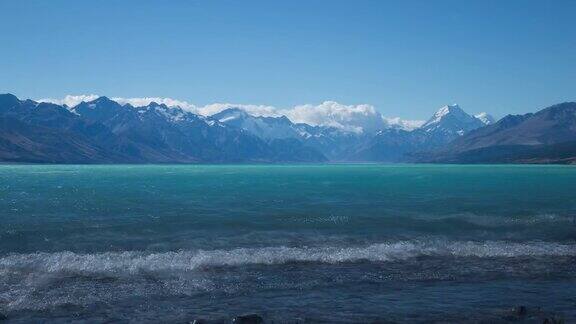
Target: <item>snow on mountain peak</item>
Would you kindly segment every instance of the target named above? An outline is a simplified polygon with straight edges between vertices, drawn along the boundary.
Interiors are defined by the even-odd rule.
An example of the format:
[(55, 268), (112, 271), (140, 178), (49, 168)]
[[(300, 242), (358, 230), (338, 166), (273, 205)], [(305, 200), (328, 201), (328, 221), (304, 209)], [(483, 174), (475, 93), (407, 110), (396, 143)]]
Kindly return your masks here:
[(295, 127), (285, 116), (277, 117), (272, 117), (256, 116), (252, 115), (240, 108), (233, 107), (224, 110), (211, 116), (214, 119), (225, 125), (243, 130), (253, 135), (267, 140), (271, 139), (298, 138), (298, 131)]
[(446, 119), (450, 116), (455, 120), (466, 123), (470, 122), (473, 123), (475, 119), (479, 121), (484, 125), (488, 125), (494, 123), (495, 119), (490, 115), (485, 112), (482, 112), (473, 116), (468, 114), (457, 104), (453, 104), (451, 105), (446, 105), (442, 107), (433, 115), (431, 119), (426, 122), (422, 127), (430, 127), (439, 123)]
[(452, 114), (466, 114), (459, 106), (458, 104), (454, 104), (450, 105), (446, 105), (442, 107), (434, 114), (430, 120), (426, 122), (423, 126), (424, 127), (428, 125), (439, 123), (444, 117), (449, 115)]
[(480, 119), (468, 114), (456, 104), (443, 106), (421, 127), (421, 128), (427, 132), (439, 132), (443, 134), (456, 134), (460, 136), (466, 132), (476, 128), (484, 126), (484, 124)]
[(450, 105), (446, 105), (440, 108), (435, 114), (435, 116), (441, 117), (446, 115), (450, 113), (450, 112), (455, 109), (459, 109), (461, 108), (457, 105), (459, 104), (454, 104)]
[(494, 123), (496, 121), (494, 117), (491, 115), (485, 112), (483, 112), (476, 114), (474, 117), (478, 119), (484, 123), (485, 125), (489, 125)]

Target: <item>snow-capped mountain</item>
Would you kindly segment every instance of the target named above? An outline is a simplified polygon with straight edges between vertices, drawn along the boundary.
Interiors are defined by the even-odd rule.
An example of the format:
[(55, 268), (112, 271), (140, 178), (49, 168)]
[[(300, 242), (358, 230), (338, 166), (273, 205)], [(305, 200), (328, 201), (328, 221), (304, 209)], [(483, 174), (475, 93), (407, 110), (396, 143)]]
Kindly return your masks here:
[(484, 124), (481, 120), (464, 112), (457, 104), (447, 105), (440, 108), (426, 123), (419, 128), (428, 133), (444, 134), (446, 136), (461, 135), (473, 129), (484, 126)]
[(412, 155), (421, 152), (426, 152), (433, 151), (446, 145), (455, 139), (464, 135), (473, 130), (484, 126), (484, 123), (479, 119), (466, 113), (457, 104), (442, 106), (431, 118), (420, 127), (410, 131), (389, 129), (380, 131), (372, 138), (358, 147), (351, 155), (351, 159), (360, 161), (367, 160), (390, 161), (396, 162), (410, 160)]

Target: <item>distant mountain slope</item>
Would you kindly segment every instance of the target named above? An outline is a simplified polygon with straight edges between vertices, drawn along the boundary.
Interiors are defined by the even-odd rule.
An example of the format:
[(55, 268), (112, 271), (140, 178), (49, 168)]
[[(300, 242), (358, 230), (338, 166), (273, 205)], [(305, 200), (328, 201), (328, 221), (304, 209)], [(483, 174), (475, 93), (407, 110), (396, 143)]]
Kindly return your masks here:
[(576, 164), (576, 140), (569, 142), (564, 142), (546, 145), (506, 145), (492, 146), (475, 149), (462, 152), (456, 155), (445, 155), (436, 160), (430, 162), (452, 163), (473, 164), (484, 163), (488, 164), (501, 163), (526, 163), (549, 164)]
[(30, 127), (30, 125), (13, 118), (0, 118), (0, 161), (9, 162), (57, 163), (111, 163), (117, 160), (128, 160), (128, 157), (117, 155), (96, 144), (88, 138), (78, 133), (71, 131), (66, 131), (40, 126)]
[(572, 143), (576, 141), (576, 103), (568, 102), (549, 107), (533, 114), (517, 115), (508, 115), (496, 123), (476, 130), (452, 142), (448, 146), (423, 160), (439, 162), (487, 163), (506, 162), (540, 162), (547, 163), (552, 161), (565, 162), (571, 162), (576, 156), (576, 152)]

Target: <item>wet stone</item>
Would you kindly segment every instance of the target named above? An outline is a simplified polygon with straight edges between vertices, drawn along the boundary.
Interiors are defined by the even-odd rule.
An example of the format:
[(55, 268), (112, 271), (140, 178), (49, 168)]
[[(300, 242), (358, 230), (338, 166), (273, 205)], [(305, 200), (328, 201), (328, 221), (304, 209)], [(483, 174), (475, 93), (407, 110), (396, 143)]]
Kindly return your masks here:
[(262, 324), (264, 323), (264, 319), (260, 316), (256, 314), (250, 314), (246, 315), (243, 315), (235, 317), (232, 321), (233, 324)]

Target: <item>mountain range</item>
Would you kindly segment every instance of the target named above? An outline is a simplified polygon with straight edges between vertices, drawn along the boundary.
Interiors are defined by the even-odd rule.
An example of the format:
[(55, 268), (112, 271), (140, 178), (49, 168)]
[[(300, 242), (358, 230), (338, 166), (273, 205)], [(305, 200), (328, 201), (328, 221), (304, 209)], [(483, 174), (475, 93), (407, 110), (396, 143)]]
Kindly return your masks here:
[(22, 100), (10, 94), (0, 95), (0, 161), (7, 163), (219, 163), (368, 162), (517, 163), (576, 163), (576, 103), (566, 103), (550, 107), (534, 114), (507, 116), (497, 122), (488, 114), (469, 115), (457, 105), (448, 105), (441, 108), (424, 124), (414, 129), (408, 129), (397, 124), (383, 123), (380, 129), (344, 129), (340, 127), (295, 123), (285, 116), (264, 117), (252, 115), (240, 108), (229, 108), (209, 116), (203, 116), (178, 107), (171, 107), (153, 102), (140, 107), (119, 103), (106, 97), (102, 97), (70, 107), (51, 103)]

